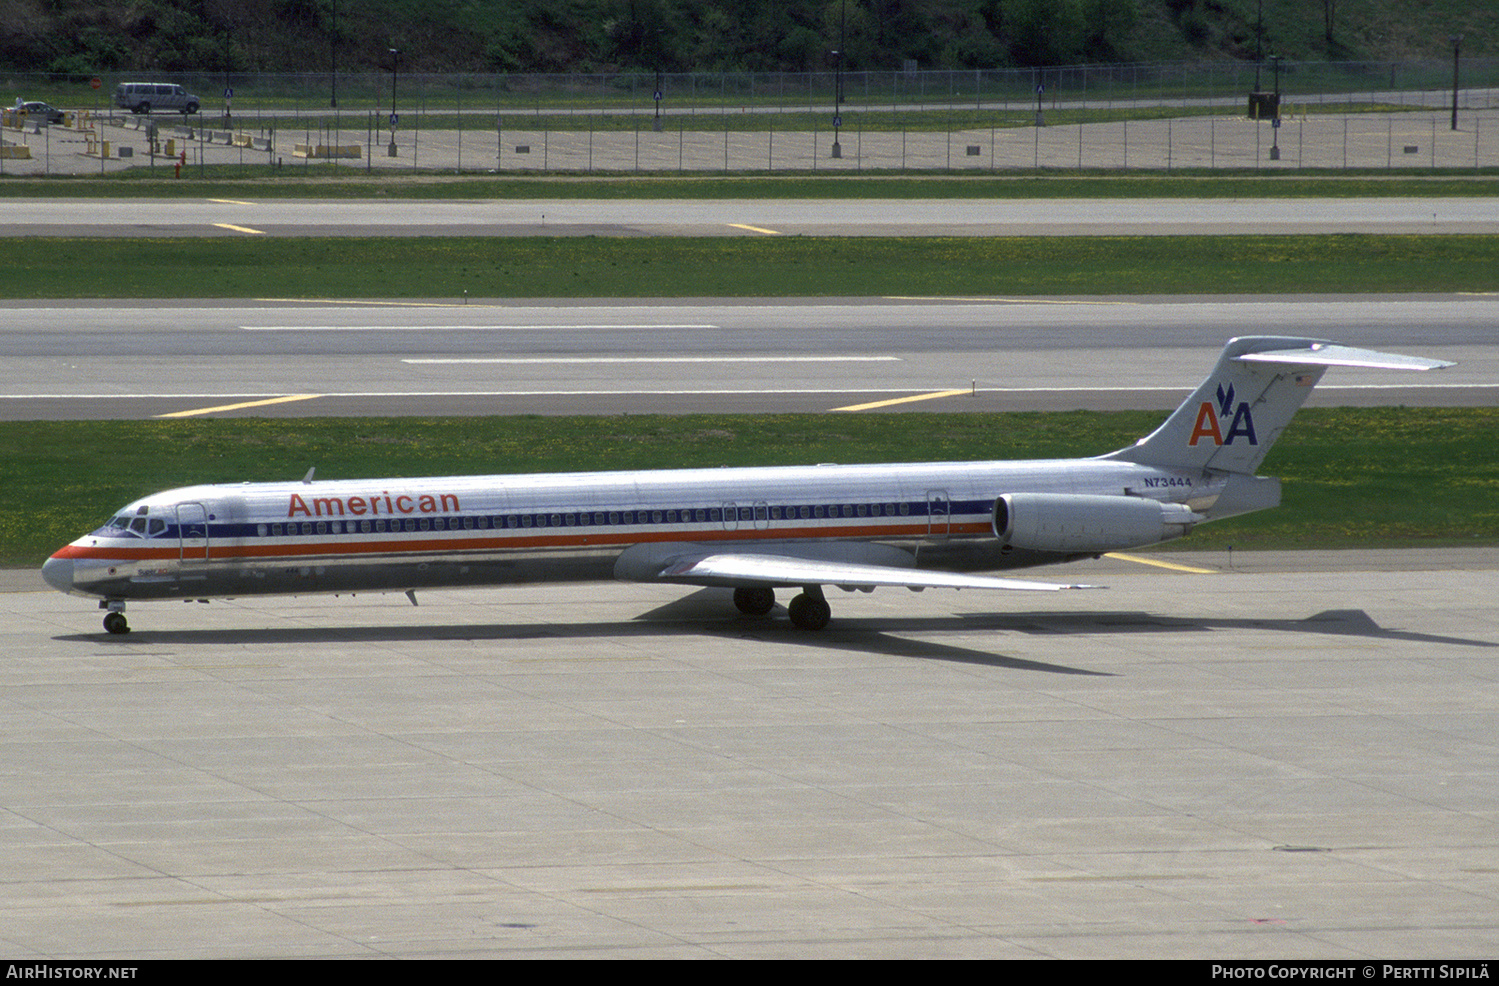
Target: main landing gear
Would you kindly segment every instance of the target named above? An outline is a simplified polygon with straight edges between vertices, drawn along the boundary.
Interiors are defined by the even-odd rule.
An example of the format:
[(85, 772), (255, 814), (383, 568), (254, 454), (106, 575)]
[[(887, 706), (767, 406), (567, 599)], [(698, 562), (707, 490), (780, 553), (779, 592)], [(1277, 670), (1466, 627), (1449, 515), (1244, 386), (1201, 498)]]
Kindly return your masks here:
[[(805, 586), (802, 593), (793, 598), (787, 607), (790, 620), (799, 629), (812, 631), (824, 629), (830, 621), (831, 611), (820, 586)], [(734, 590), (734, 603), (741, 612), (750, 615), (764, 615), (770, 612), (775, 602), (773, 589), (766, 587), (741, 587)]]
[(107, 600), (100, 603), (100, 608), (104, 608), (109, 610), (103, 619), (103, 627), (108, 633), (117, 635), (128, 633), (130, 628), (124, 613), (124, 601)]

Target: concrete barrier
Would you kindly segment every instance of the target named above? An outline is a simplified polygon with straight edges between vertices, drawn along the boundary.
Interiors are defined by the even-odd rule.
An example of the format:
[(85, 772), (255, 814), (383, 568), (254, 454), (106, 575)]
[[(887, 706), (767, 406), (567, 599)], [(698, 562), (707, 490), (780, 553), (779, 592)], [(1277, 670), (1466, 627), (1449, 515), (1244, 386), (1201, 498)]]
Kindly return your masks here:
[(349, 158), (357, 159), (362, 156), (362, 148), (358, 145), (311, 145), (298, 143), (293, 146), (293, 157), (316, 159)]

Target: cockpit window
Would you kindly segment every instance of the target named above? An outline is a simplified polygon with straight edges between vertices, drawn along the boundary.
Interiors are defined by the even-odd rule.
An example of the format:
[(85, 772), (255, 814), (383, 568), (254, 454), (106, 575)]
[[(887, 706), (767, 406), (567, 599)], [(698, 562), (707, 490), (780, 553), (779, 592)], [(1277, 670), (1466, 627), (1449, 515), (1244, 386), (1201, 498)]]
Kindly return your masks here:
[(98, 536), (115, 537), (120, 536), (128, 530), (131, 517), (127, 514), (119, 514), (109, 519), (93, 533)]
[(138, 517), (133, 519), (130, 525), (130, 529), (140, 534), (146, 534), (147, 519), (143, 517)]

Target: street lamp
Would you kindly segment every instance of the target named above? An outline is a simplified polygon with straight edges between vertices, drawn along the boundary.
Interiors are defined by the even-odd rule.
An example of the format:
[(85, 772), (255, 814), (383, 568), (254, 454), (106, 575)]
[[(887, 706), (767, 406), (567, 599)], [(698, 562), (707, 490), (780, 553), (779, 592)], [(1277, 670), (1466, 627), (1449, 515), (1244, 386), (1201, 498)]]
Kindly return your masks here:
[(337, 0), (333, 0), (332, 5), (330, 39), (330, 107), (337, 109), (336, 79), (337, 75), (336, 53), (337, 49)]
[(842, 82), (841, 64), (842, 54), (841, 50), (831, 51), (835, 61), (835, 103), (833, 120), (834, 136), (831, 152), (831, 157), (839, 160), (842, 156), (840, 138), (841, 118)]
[(1457, 120), (1458, 108), (1459, 62), (1460, 45), (1463, 35), (1451, 35), (1448, 39), (1453, 47), (1453, 90), (1451, 116), (1451, 129), (1455, 132), (1458, 128)]
[(1272, 147), (1270, 151), (1270, 160), (1275, 161), (1280, 160), (1280, 152), (1278, 146), (1278, 133), (1280, 125), (1280, 97), (1279, 68), (1282, 56), (1277, 54), (1273, 54), (1269, 56), (1274, 69), (1274, 92), (1272, 114)]
[(395, 130), (398, 120), (398, 115), (396, 111), (396, 92), (400, 53), (398, 49), (390, 48), (389, 53), (392, 59), (392, 81), (391, 108), (389, 120), (390, 124), (390, 140), (387, 152), (388, 157), (396, 157), (398, 153), (395, 136)]
[(840, 159), (842, 155), (839, 133), (842, 124), (841, 107), (844, 98), (842, 68), (843, 55), (846, 49), (846, 0), (844, 0), (840, 5), (840, 28), (839, 49), (832, 53), (835, 60), (835, 102), (833, 123), (834, 129), (834, 139), (831, 156), (835, 159)]

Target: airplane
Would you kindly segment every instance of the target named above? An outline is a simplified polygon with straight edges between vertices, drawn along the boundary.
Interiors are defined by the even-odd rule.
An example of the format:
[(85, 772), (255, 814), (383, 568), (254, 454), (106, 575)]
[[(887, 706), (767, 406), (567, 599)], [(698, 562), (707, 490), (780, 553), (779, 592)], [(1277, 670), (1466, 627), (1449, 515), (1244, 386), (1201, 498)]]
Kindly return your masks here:
[(109, 634), (127, 633), (126, 603), (138, 600), (227, 598), (271, 594), (405, 592), (415, 605), (417, 589), (618, 580), (732, 588), (734, 605), (745, 614), (769, 614), (778, 589), (800, 589), (786, 609), (794, 627), (820, 631), (832, 618), (824, 586), (869, 592), (881, 587), (1054, 591), (1084, 586), (1015, 580), (980, 573), (1081, 559), (1181, 538), (1198, 524), (1279, 505), (1280, 481), (1253, 473), (1325, 371), (1334, 366), (1426, 370), (1454, 364), (1351, 347), (1320, 339), (1259, 336), (1230, 339), (1207, 379), (1153, 432), (1125, 449), (1080, 459), (771, 467), (317, 481), (312, 470), (299, 482), (200, 485), (152, 494), (127, 505), (103, 525), (54, 553), (41, 568), (44, 580), (65, 593), (97, 598)]

